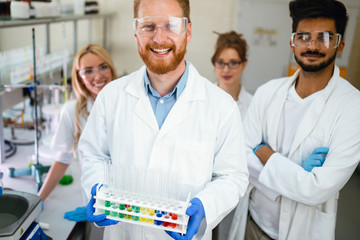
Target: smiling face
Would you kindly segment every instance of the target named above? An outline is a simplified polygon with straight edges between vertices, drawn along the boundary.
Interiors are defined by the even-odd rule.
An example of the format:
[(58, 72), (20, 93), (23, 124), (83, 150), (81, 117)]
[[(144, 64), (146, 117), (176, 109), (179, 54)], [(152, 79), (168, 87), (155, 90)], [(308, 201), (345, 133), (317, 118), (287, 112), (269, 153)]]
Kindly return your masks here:
[[(155, 34), (152, 36), (139, 36), (135, 34), (138, 46), (138, 50), (141, 57), (149, 70), (157, 74), (164, 74), (174, 70), (183, 62), (184, 64), (184, 56), (186, 52), (186, 46), (191, 38), (191, 23), (187, 23), (187, 31), (183, 34), (176, 36), (169, 36), (161, 27), (157, 27)], [(139, 18), (151, 16), (164, 16), (183, 17), (183, 13), (179, 3), (175, 0), (143, 0), (140, 5), (137, 17)]]
[(83, 83), (90, 93), (92, 98), (96, 99), (97, 94), (101, 91), (104, 86), (112, 80), (112, 74), (111, 70), (109, 66), (102, 58), (95, 54), (91, 53), (87, 53), (83, 55), (79, 61), (79, 66), (78, 71), (82, 71), (89, 72), (93, 71), (94, 73), (92, 77), (91, 74), (84, 74), (88, 76), (84, 76), (80, 77)]
[[(294, 54), (295, 59), (304, 72), (318, 72), (325, 69), (334, 67), (336, 55), (341, 53), (345, 45), (344, 41), (341, 41), (339, 47), (332, 49), (328, 49), (320, 46), (316, 41), (312, 40), (312, 42), (306, 47), (299, 48), (291, 46), (291, 49)], [(297, 28), (296, 32), (305, 32), (320, 31), (336, 33), (335, 21), (333, 19), (323, 18), (309, 18), (300, 21)]]
[(226, 86), (224, 85), (232, 86), (239, 85), (241, 80), (241, 76), (247, 64), (247, 61), (242, 62), (242, 59), (241, 60), (238, 53), (235, 49), (231, 48), (225, 48), (219, 55), (216, 61), (217, 62), (229, 63), (232, 62), (241, 62), (235, 69), (231, 69), (228, 65), (224, 66), (224, 68), (217, 68), (215, 63), (215, 70), (219, 86)]

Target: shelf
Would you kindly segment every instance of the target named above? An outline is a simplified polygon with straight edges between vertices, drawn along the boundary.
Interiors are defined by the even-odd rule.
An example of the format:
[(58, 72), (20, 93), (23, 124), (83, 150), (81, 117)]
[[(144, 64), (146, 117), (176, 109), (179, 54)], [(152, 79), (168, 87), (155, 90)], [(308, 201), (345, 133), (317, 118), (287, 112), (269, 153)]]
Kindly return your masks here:
[[(74, 26), (73, 31), (73, 53), (76, 53), (78, 51), (77, 42), (77, 26), (78, 20), (82, 20), (103, 19), (102, 33), (103, 37), (103, 41), (102, 46), (110, 52), (110, 47), (108, 42), (108, 38), (109, 26), (112, 18), (117, 13), (99, 13), (97, 14), (71, 15), (62, 15), (58, 17), (41, 18), (21, 19), (0, 19), (0, 29), (19, 27), (24, 26), (45, 25), (45, 33), (46, 37), (45, 42), (45, 50), (46, 54), (50, 54), (50, 25), (53, 23), (69, 22), (73, 22)], [(0, 89), (0, 113), (18, 103), (23, 99), (22, 93), (22, 89), (18, 88), (10, 92), (6, 92)], [(5, 161), (4, 156), (3, 126), (3, 122), (0, 120), (0, 164)], [(0, 79), (0, 84), (4, 84), (3, 79)], [(91, 24), (89, 24), (89, 33), (90, 31)], [(41, 83), (41, 81), (39, 75), (39, 79)]]
[(101, 13), (97, 14), (75, 15), (62, 15), (58, 17), (41, 18), (21, 19), (4, 19), (0, 20), (0, 29), (3, 28), (19, 27), (22, 26), (35, 25), (51, 23), (64, 22), (68, 21), (85, 20), (101, 18), (106, 18), (111, 17), (115, 15), (114, 13)]

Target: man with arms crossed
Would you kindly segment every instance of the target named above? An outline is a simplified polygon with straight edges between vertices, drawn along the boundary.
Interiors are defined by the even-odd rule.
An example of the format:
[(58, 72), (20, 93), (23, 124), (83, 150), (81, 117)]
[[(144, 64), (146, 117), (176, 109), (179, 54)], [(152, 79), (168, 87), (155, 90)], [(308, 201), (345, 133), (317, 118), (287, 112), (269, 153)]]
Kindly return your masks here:
[(339, 69), (335, 64), (336, 55), (341, 54), (345, 45), (343, 38), (347, 20), (346, 8), (337, 0), (294, 0), (289, 3), (290, 15), (293, 20), (293, 32), (291, 36), (290, 47), (300, 68), (292, 77), (273, 80), (260, 87), (255, 94), (244, 121), (245, 142), (250, 181), (249, 215), (247, 221), (246, 229), (241, 225), (243, 231), (237, 229), (234, 221), (232, 233), (237, 233), (240, 240), (245, 235), (245, 239), (334, 239), (337, 207), (339, 192), (350, 178), (360, 160), (360, 92), (339, 75)]

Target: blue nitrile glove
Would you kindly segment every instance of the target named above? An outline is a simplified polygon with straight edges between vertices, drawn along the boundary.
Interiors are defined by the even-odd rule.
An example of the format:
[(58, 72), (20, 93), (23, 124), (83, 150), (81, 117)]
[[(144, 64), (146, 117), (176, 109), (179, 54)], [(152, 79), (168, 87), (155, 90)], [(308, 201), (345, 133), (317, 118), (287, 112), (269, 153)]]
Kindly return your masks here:
[(258, 149), (259, 148), (262, 146), (267, 145), (266, 143), (260, 143), (260, 144), (256, 146), (253, 150), (253, 152), (256, 156), (256, 152)]
[(177, 240), (191, 240), (196, 233), (197, 233), (200, 226), (201, 222), (205, 215), (205, 214), (202, 202), (198, 198), (194, 198), (190, 201), (191, 205), (186, 209), (186, 214), (190, 216), (187, 228), (187, 231), (185, 235), (181, 235), (180, 233), (167, 231), (165, 232), (168, 234), (173, 238)]
[[(118, 223), (119, 222), (111, 219), (106, 219), (106, 215), (104, 214), (94, 215), (95, 209), (93, 206), (95, 203), (95, 201), (94, 196), (96, 195), (96, 191), (98, 184), (98, 183), (94, 185), (91, 190), (91, 198), (87, 206), (87, 219), (89, 222), (93, 222), (97, 224), (99, 226), (103, 226), (114, 225)], [(98, 188), (100, 189), (102, 186), (102, 185)]]
[(323, 164), (325, 160), (326, 154), (328, 153), (329, 149), (330, 148), (324, 147), (319, 147), (314, 150), (310, 156), (303, 161), (302, 166), (306, 171), (311, 172), (314, 167), (321, 167)]
[(78, 207), (73, 211), (65, 212), (64, 217), (66, 219), (71, 220), (69, 221), (82, 222), (87, 221), (87, 207)]

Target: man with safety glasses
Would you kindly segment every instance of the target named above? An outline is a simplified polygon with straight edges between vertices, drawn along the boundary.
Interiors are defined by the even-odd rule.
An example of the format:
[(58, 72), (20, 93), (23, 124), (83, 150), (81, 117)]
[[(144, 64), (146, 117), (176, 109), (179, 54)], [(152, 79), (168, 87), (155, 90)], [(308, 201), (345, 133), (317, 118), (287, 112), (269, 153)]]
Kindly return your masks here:
[[(88, 206), (88, 219), (100, 226), (106, 226), (104, 239), (156, 239), (211, 239), (211, 231), (237, 204), (238, 200), (246, 191), (248, 184), (248, 174), (245, 157), (241, 119), (237, 105), (229, 95), (200, 75), (192, 64), (184, 59), (186, 47), (192, 37), (189, 0), (135, 0), (133, 25), (134, 33), (138, 46), (139, 54), (145, 64), (141, 69), (106, 86), (97, 97), (86, 126), (82, 134), (79, 145), (83, 158), (82, 184), (90, 200)], [(173, 189), (183, 202), (191, 192), (190, 204), (186, 211), (189, 218), (186, 235), (182, 235), (172, 230), (178, 226), (171, 221), (171, 227), (164, 227), (166, 231), (141, 225), (119, 222), (106, 218), (106, 214), (94, 215), (94, 207), (97, 184), (104, 183), (104, 161), (109, 161), (113, 164), (150, 171), (165, 171), (170, 177), (173, 172), (182, 177), (177, 189)]]
[(290, 15), (293, 21), (293, 30), (290, 41), (290, 47), (300, 68), (293, 76), (270, 81), (259, 88), (255, 94), (244, 121), (245, 144), (250, 177), (249, 198), (245, 198), (244, 205), (248, 204), (249, 213), (243, 220), (243, 224), (233, 223), (232, 234), (238, 234), (238, 239), (263, 239), (317, 239), (328, 240), (335, 239), (335, 231), (337, 204), (339, 193), (354, 171), (360, 160), (360, 92), (339, 75), (339, 69), (335, 64), (336, 55), (341, 54), (345, 45), (343, 38), (348, 17), (345, 6), (337, 0), (294, 0), (289, 3)]

